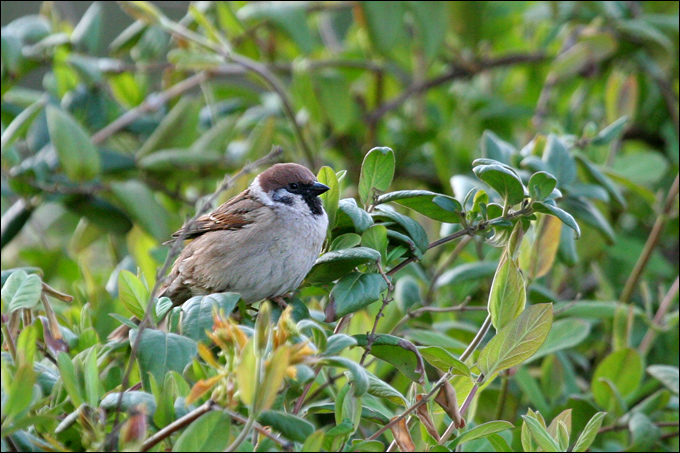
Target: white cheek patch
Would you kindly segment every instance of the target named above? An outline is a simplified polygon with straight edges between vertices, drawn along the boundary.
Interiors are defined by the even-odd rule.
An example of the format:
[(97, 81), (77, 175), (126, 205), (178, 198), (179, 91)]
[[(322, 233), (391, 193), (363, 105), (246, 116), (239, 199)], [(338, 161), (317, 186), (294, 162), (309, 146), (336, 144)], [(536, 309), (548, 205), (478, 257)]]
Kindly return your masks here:
[(253, 182), (249, 187), (249, 190), (253, 197), (264, 205), (271, 206), (273, 203), (270, 197), (265, 194), (262, 190), (259, 183), (259, 174)]

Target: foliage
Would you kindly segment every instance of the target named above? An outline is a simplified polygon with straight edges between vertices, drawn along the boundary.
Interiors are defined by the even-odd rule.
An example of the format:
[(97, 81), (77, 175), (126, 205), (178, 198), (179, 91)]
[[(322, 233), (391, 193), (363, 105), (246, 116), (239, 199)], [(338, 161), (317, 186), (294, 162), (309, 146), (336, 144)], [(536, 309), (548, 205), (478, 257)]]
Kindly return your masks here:
[[(403, 451), (498, 451), (677, 450), (678, 418), (678, 178), (678, 3), (650, 2), (275, 2), (194, 2), (183, 19), (174, 22), (150, 2), (119, 2), (134, 21), (105, 50), (100, 46), (105, 6), (95, 2), (75, 27), (61, 18), (53, 2), (45, 2), (40, 15), (25, 16), (2, 28), (2, 450), (383, 451), (392, 443)], [(162, 246), (184, 219), (242, 191), (251, 178), (242, 178), (277, 159), (306, 163), (330, 189), (322, 197), (331, 222), (322, 255), (285, 310), (265, 302), (246, 307), (233, 292), (196, 296), (180, 307), (153, 296), (159, 280), (178, 252), (178, 245)], [(43, 90), (29, 89), (22, 82), (38, 70), (44, 71)], [(106, 339), (121, 323), (131, 329), (127, 340)], [(267, 154), (277, 144), (286, 151)]]

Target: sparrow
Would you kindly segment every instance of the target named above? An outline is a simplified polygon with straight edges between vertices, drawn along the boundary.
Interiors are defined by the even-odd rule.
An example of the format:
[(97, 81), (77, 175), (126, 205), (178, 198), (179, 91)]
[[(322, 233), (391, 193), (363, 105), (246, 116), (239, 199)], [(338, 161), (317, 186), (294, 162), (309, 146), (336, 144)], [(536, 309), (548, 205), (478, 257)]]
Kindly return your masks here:
[(158, 297), (169, 297), (175, 305), (180, 305), (193, 296), (222, 292), (237, 292), (248, 305), (267, 298), (285, 306), (282, 297), (298, 287), (311, 269), (320, 253), (327, 232), (328, 218), (319, 196), (330, 188), (319, 182), (313, 173), (305, 167), (294, 163), (282, 163), (274, 165), (257, 176), (245, 191), (232, 198), (214, 210), (185, 225), (172, 236), (190, 240), (181, 252), (164, 284), (159, 290)]

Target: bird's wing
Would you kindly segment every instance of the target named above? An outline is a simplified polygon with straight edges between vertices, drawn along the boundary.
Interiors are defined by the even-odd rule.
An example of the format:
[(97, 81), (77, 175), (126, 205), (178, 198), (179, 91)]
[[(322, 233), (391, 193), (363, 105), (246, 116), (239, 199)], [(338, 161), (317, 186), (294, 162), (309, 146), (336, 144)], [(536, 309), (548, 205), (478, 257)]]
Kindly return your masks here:
[(247, 189), (245, 191), (224, 203), (213, 211), (198, 218), (193, 222), (189, 222), (171, 236), (174, 238), (181, 236), (185, 239), (193, 239), (209, 231), (224, 230), (237, 230), (253, 222), (255, 219), (257, 211), (266, 206), (253, 198)]

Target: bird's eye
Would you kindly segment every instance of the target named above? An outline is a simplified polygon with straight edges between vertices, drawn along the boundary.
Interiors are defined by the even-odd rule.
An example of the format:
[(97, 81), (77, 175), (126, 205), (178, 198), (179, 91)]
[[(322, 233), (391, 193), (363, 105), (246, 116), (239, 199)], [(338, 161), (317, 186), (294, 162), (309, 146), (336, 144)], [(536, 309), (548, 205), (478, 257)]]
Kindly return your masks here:
[(300, 187), (299, 186), (298, 183), (292, 183), (290, 184), (289, 185), (289, 189), (296, 190)]

